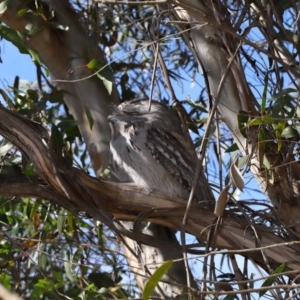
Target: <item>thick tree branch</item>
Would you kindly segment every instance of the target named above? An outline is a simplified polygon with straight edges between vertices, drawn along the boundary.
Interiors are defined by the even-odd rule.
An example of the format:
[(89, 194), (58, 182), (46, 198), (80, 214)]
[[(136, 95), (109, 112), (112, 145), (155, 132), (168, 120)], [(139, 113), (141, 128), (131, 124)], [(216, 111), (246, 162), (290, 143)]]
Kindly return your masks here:
[[(85, 212), (93, 218), (110, 223), (113, 218), (121, 220), (136, 220), (137, 216), (144, 216), (146, 220), (180, 230), (187, 201), (177, 198), (169, 198), (143, 190), (130, 184), (120, 184), (102, 181), (90, 176), (82, 170), (69, 167), (64, 161), (62, 157), (58, 157), (52, 148), (44, 128), (40, 125), (0, 106), (0, 134), (13, 143), (31, 158), (38, 175), (46, 182), (38, 187), (34, 187), (31, 193), (30, 188), (40, 179), (34, 178), (32, 181), (29, 177), (26, 182), (24, 178), (18, 177), (18, 183), (11, 178), (2, 178), (0, 186), (0, 194), (9, 196), (16, 195), (16, 183), (19, 191), (24, 191), (24, 196), (50, 197), (48, 199), (69, 209)], [(248, 227), (248, 223), (243, 219), (227, 214), (216, 236), (215, 243), (216, 247), (235, 250), (251, 248), (256, 249), (257, 241), (252, 231)], [(201, 239), (206, 240), (209, 228), (213, 225), (214, 215), (212, 211), (203, 211), (201, 204), (195, 204), (190, 214), (186, 230)], [(274, 268), (276, 264), (289, 261), (289, 269), (300, 269), (300, 264), (296, 260), (298, 248), (287, 247), (284, 252), (279, 248), (271, 248), (264, 251)], [(276, 236), (269, 230), (262, 226), (256, 228), (262, 247), (285, 242), (282, 238)], [(141, 234), (126, 230), (120, 226), (121, 233), (136, 239), (142, 238)], [(251, 252), (250, 257), (263, 264), (262, 258), (259, 252)], [(144, 237), (142, 243), (152, 242)]]
[[(73, 168), (71, 173), (75, 174), (72, 179), (77, 181), (75, 186), (79, 184), (87, 190), (92, 191), (94, 195), (99, 195), (93, 200), (114, 215), (115, 219), (137, 221), (137, 216), (144, 216), (143, 220), (149, 221), (169, 227), (180, 230), (186, 204), (186, 200), (175, 198), (171, 199), (163, 196), (149, 194), (142, 190), (130, 184), (124, 184), (107, 182), (101, 181), (88, 175), (83, 171)], [(90, 210), (90, 205), (86, 205), (86, 199), (81, 199), (79, 203), (69, 200), (56, 193), (53, 189), (36, 177), (28, 177), (21, 175), (15, 176), (0, 175), (0, 195), (7, 196), (27, 196), (45, 198), (74, 212), (74, 213), (85, 212), (93, 218), (98, 219), (99, 213), (96, 208)], [(254, 250), (257, 246), (257, 241), (253, 232), (245, 219), (241, 217), (237, 217), (230, 213), (226, 213), (215, 240), (215, 246), (220, 249), (236, 250), (249, 249), (253, 249), (246, 254), (257, 262), (263, 265), (264, 261), (259, 250)], [(268, 257), (271, 267), (275, 268), (280, 264), (289, 260), (289, 269), (296, 270), (300, 268), (300, 264), (297, 258), (300, 252), (300, 247), (296, 245), (289, 245), (285, 239), (277, 236), (269, 229), (263, 226), (256, 226), (255, 228), (259, 236), (262, 247), (267, 247), (276, 244), (286, 243), (283, 252), (283, 247), (276, 246), (263, 250), (265, 255)], [(187, 231), (201, 239), (206, 240), (209, 228), (213, 225), (215, 218), (213, 212), (203, 210), (200, 204), (193, 204), (193, 206), (187, 226)], [(120, 232), (143, 243), (158, 247), (158, 243), (152, 239), (137, 232), (130, 232), (119, 226)], [(16, 187), (18, 188), (18, 193), (14, 192)]]
[[(67, 30), (60, 30), (53, 26), (51, 21), (31, 13), (19, 17), (18, 12), (23, 1), (15, 0), (11, 0), (7, 9), (0, 19), (10, 27), (17, 30), (21, 33), (26, 32), (25, 28), (29, 24), (38, 30), (32, 35), (27, 35), (25, 41), (30, 48), (37, 51), (41, 60), (47, 67), (50, 70), (52, 78), (63, 90), (68, 91), (64, 95), (64, 99), (75, 120), (77, 120), (79, 128), (84, 139), (96, 173), (99, 173), (107, 166), (109, 158), (109, 150), (110, 130), (107, 122), (108, 108), (108, 104), (113, 103), (118, 103), (119, 99), (117, 90), (114, 85), (110, 96), (102, 81), (96, 76), (86, 79), (94, 73), (85, 66), (90, 60), (96, 59), (106, 64), (105, 54), (99, 48), (97, 36), (88, 31), (78, 19), (79, 16), (75, 13), (69, 1), (49, 1), (49, 6), (43, 9), (46, 13), (50, 8), (55, 11), (56, 21), (62, 25)], [(86, 113), (87, 108), (90, 112), (94, 121), (92, 130), (91, 128)], [(38, 2), (38, 6), (46, 3)], [(74, 82), (72, 81), (81, 79), (81, 81)]]

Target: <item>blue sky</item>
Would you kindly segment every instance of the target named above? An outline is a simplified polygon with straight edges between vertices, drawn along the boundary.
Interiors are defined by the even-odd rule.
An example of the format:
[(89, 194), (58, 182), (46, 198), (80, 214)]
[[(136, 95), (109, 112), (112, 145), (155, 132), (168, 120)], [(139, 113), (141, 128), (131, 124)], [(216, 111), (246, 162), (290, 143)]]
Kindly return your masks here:
[[(1, 58), (3, 62), (0, 65), (0, 88), (5, 89), (8, 85), (12, 85), (15, 78), (15, 76), (19, 76), (21, 80), (26, 80), (30, 82), (36, 82), (36, 77), (35, 68), (30, 56), (28, 55), (20, 54), (16, 47), (11, 44), (12, 43), (6, 41), (2, 41), (0, 45), (1, 49)], [(196, 83), (194, 85), (189, 82), (186, 82), (184, 87), (176, 87), (176, 83), (174, 86), (176, 92), (182, 95), (182, 100), (188, 96), (193, 100), (195, 100), (199, 92), (199, 87)], [(250, 192), (246, 190), (247, 191), (240, 195), (242, 199), (247, 199), (262, 197), (262, 195), (257, 193)], [(251, 188), (257, 188), (257, 184), (255, 180), (250, 180), (252, 181), (250, 185)], [(193, 266), (197, 270), (201, 270), (201, 265), (200, 267), (198, 264)], [(217, 257), (216, 265), (219, 265), (219, 261), (221, 258), (221, 256)], [(252, 174), (246, 174), (247, 179), (249, 180), (249, 177), (253, 178)], [(199, 73), (196, 80), (202, 80), (201, 76)], [(250, 272), (256, 273), (252, 266), (250, 268)], [(239, 259), (239, 262), (242, 266), (242, 259)], [(191, 237), (192, 241), (195, 238)]]
[(29, 81), (36, 81), (35, 74), (35, 69), (32, 62), (30, 55), (24, 55), (19, 53), (18, 49), (9, 42), (2, 40), (0, 45), (1, 51), (1, 58), (3, 62), (0, 65), (0, 78), (1, 88), (4, 88), (7, 84), (11, 85), (13, 83), (14, 79), (17, 75), (22, 79), (26, 79)]

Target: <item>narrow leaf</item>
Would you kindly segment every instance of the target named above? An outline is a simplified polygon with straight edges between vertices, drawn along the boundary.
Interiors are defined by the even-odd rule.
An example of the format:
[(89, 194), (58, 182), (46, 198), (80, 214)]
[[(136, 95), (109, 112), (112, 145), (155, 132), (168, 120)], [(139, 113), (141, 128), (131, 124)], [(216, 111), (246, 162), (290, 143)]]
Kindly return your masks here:
[(275, 94), (271, 97), (269, 101), (280, 98), (281, 97), (287, 95), (291, 93), (298, 93), (297, 89), (291, 88), (288, 88), (281, 90), (279, 93)]
[(74, 231), (73, 216), (71, 212), (67, 211), (67, 220), (69, 228), (69, 231), (72, 232)]
[(249, 119), (249, 115), (248, 112), (244, 111), (240, 110), (242, 111), (239, 111), (238, 116), (238, 126), (241, 133), (246, 139), (247, 135), (247, 131), (246, 133), (245, 123), (247, 123)]
[(222, 217), (224, 214), (225, 209), (227, 202), (228, 197), (229, 185), (227, 185), (221, 192), (216, 203), (214, 214), (218, 217)]
[(198, 111), (205, 112), (203, 113), (208, 113), (208, 111), (203, 107), (199, 104), (194, 102), (195, 101), (189, 100), (185, 100), (184, 102), (188, 103), (190, 106), (194, 108)]
[(40, 64), (41, 62), (37, 52), (27, 47), (27, 45), (25, 44), (21, 35), (18, 31), (10, 28), (1, 24), (0, 25), (0, 36), (1, 36), (8, 41), (18, 48), (19, 52), (23, 54), (30, 54), (33, 60), (34, 61), (39, 63)]
[(293, 127), (289, 125), (290, 126), (285, 127), (283, 131), (282, 132), (281, 137), (284, 138), (294, 138), (298, 140), (300, 137), (300, 136), (297, 130)]
[[(287, 265), (287, 263), (282, 263), (277, 269), (273, 271), (271, 275), (275, 275), (276, 276), (271, 276), (265, 280), (261, 287), (265, 287), (272, 286), (273, 283), (277, 280), (278, 274), (281, 274), (285, 269)], [(259, 292), (259, 297), (261, 297), (267, 292), (269, 291), (265, 290)]]
[(71, 268), (71, 263), (69, 259), (69, 257), (67, 251), (64, 251), (64, 266), (66, 274), (68, 278), (71, 282), (74, 282), (74, 278), (71, 271), (72, 267)]
[(259, 148), (266, 149), (266, 137), (264, 128), (260, 128), (258, 136), (259, 143), (258, 147), (259, 145)]
[(233, 144), (228, 148), (225, 150), (225, 153), (233, 152), (239, 150), (239, 149), (236, 143)]
[(47, 256), (44, 252), (44, 247), (45, 249), (44, 245), (41, 245), (38, 250), (39, 250), (38, 262), (38, 266), (43, 270), (45, 270), (47, 266), (47, 262), (48, 254)]
[(65, 209), (62, 208), (59, 212), (58, 218), (57, 221), (57, 225), (58, 233), (61, 234), (63, 230), (64, 222), (66, 217), (65, 216)]
[(239, 170), (234, 163), (233, 165), (232, 163), (230, 170), (230, 175), (234, 185), (241, 191), (243, 191), (244, 185), (244, 180), (242, 176), (242, 175)]
[(247, 164), (249, 160), (249, 156), (248, 155), (244, 155), (246, 156), (241, 157), (238, 162), (238, 168), (242, 168)]
[(87, 65), (88, 68), (92, 70), (96, 70), (96, 71), (102, 68), (103, 66), (104, 68), (104, 63), (103, 63), (100, 61), (96, 59), (92, 59)]
[(247, 124), (248, 126), (252, 126), (261, 125), (263, 124), (263, 121), (261, 117), (257, 118), (255, 118), (250, 120)]
[(169, 260), (171, 261), (167, 261), (158, 268), (149, 279), (145, 286), (142, 297), (142, 300), (148, 300), (152, 294), (155, 288), (156, 287), (163, 276), (169, 270), (173, 263), (173, 261)]
[[(103, 83), (107, 90), (109, 94), (110, 95), (111, 95), (113, 87), (113, 83), (112, 74), (111, 70), (107, 67), (106, 68), (100, 71), (97, 75), (103, 82)], [(104, 76), (102, 75), (105, 74)]]
[(90, 110), (86, 107), (85, 109), (86, 115), (88, 119), (90, 127), (91, 131), (94, 123), (94, 121), (91, 114)]
[(265, 169), (270, 170), (271, 166), (270, 162), (269, 161), (266, 156), (265, 154), (263, 157), (263, 165), (267, 168)]
[(95, 71), (99, 71), (97, 73), (97, 77), (103, 81), (103, 83), (107, 90), (109, 94), (110, 95), (111, 95), (113, 86), (113, 74), (111, 70), (111, 69), (102, 62), (96, 59), (92, 59), (87, 65), (88, 68)]
[(3, 14), (6, 10), (8, 7), (8, 1), (10, 0), (6, 0), (0, 3), (0, 14)]
[(53, 124), (52, 123), (51, 134), (51, 143), (53, 148), (57, 153), (58, 155), (62, 156), (62, 150), (64, 146), (63, 138), (61, 133), (57, 126)]
[(238, 298), (237, 298), (236, 294), (231, 294), (233, 295), (228, 295), (222, 300), (229, 300), (240, 299)]
[(98, 226), (98, 244), (100, 247), (100, 249), (104, 249), (104, 241), (103, 234), (104, 236), (103, 230), (103, 226), (104, 225), (100, 224)]
[(34, 220), (33, 219), (38, 209), (41, 205), (42, 203), (41, 199), (37, 199), (34, 204), (30, 213), (30, 220)]

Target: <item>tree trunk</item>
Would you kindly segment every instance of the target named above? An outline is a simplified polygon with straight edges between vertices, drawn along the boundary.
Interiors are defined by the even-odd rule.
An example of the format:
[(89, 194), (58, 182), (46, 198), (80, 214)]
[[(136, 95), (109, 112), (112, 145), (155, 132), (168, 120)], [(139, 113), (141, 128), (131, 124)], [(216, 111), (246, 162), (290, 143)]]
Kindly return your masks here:
[[(86, 66), (89, 61), (96, 59), (106, 63), (105, 55), (99, 47), (99, 41), (96, 35), (88, 35), (86, 29), (80, 24), (78, 15), (74, 12), (69, 2), (65, 0), (59, 1), (45, 1), (55, 12), (56, 20), (65, 27), (70, 28), (66, 31), (55, 30), (49, 22), (45, 22), (42, 18), (32, 15), (20, 17), (16, 14), (22, 1), (12, 0), (9, 7), (0, 19), (9, 26), (21, 32), (25, 31), (25, 26), (30, 23), (39, 28), (38, 32), (25, 41), (29, 47), (37, 51), (42, 61), (50, 71), (53, 81), (59, 84), (62, 89), (68, 92), (64, 94), (65, 102), (77, 123), (86, 144), (95, 173), (99, 176), (109, 163), (109, 149), (110, 131), (107, 120), (109, 112), (108, 104), (113, 103), (118, 104), (120, 99), (115, 85), (110, 96), (102, 81), (95, 75), (91, 77), (92, 73)], [(172, 299), (187, 299), (186, 291), (183, 291), (182, 286), (187, 286), (186, 271), (183, 261), (183, 256), (177, 251), (173, 252), (168, 249), (151, 247), (142, 245), (142, 256), (138, 253), (134, 256), (130, 255), (129, 249), (124, 246), (125, 252), (128, 256), (128, 263), (134, 271), (138, 267), (142, 270), (149, 269), (146, 273), (136, 272), (136, 278), (141, 290), (144, 286), (145, 281), (162, 262), (176, 258), (182, 260), (173, 264), (169, 273), (165, 277), (163, 288), (157, 288), (157, 294)], [(166, 242), (178, 244), (174, 231), (156, 224), (151, 224), (144, 233), (157, 238), (158, 234)], [(140, 249), (140, 245), (126, 237), (127, 244), (134, 250)], [(87, 116), (86, 109), (90, 111), (93, 121), (92, 130)], [(132, 227), (133, 222), (124, 222), (125, 227)], [(191, 287), (197, 288), (196, 284), (191, 276)], [(171, 285), (166, 282), (173, 282)], [(69, 60), (74, 57), (77, 59)]]
[[(248, 112), (252, 118), (261, 116), (258, 108), (253, 105), (257, 102), (251, 91), (245, 78), (244, 71), (239, 58), (239, 48), (242, 42), (248, 43), (243, 36), (239, 36), (236, 29), (232, 27), (225, 8), (219, 3), (206, 2), (202, 5), (200, 1), (180, 0), (177, 4), (176, 11), (180, 18), (197, 25), (193, 25), (190, 31), (190, 38), (203, 72), (207, 77), (209, 84), (209, 92), (215, 100), (215, 104), (236, 142), (243, 155), (249, 155), (249, 165), (254, 176), (276, 210), (279, 218), (286, 227), (299, 233), (300, 227), (298, 220), (300, 213), (300, 199), (299, 166), (292, 154), (286, 155), (286, 153), (292, 153), (293, 144), (285, 144), (283, 148), (287, 151), (278, 154), (277, 145), (274, 141), (275, 134), (266, 129), (266, 136), (270, 137), (267, 149), (263, 150), (258, 144), (258, 133), (257, 128), (251, 127), (247, 128), (247, 139), (242, 135), (238, 123), (238, 116), (240, 111)], [(272, 169), (268, 171), (261, 161), (264, 156), (269, 160)], [(283, 57), (280, 63), (285, 64)]]
[[(257, 131), (252, 127), (248, 129), (247, 139), (241, 134), (237, 117), (241, 109), (253, 116), (259, 115), (254, 98), (246, 81), (238, 55), (235, 51), (239, 46), (239, 39), (243, 41), (231, 25), (222, 6), (217, 2), (213, 8), (208, 0), (204, 5), (199, 1), (180, 0), (171, 2), (176, 4), (176, 11), (180, 18), (192, 22), (197, 21), (201, 25), (194, 25), (190, 31), (190, 38), (209, 84), (209, 93), (215, 100), (215, 104), (241, 151), (245, 155), (249, 155), (251, 170), (275, 207), (280, 218), (286, 226), (292, 226), (298, 233), (299, 199), (299, 165), (293, 161), (293, 156), (274, 155), (277, 146), (271, 142), (265, 153), (257, 145)], [(56, 12), (57, 21), (68, 27), (68, 31), (57, 30), (38, 16), (28, 15), (21, 17), (17, 15), (17, 8), (22, 1), (10, 0), (10, 7), (0, 18), (7, 25), (22, 32), (28, 23), (38, 27), (37, 33), (26, 40), (28, 45), (39, 53), (41, 59), (50, 71), (53, 79), (65, 90), (65, 101), (78, 125), (87, 147), (96, 174), (99, 175), (109, 162), (109, 143), (110, 133), (106, 118), (109, 112), (108, 103), (119, 103), (119, 95), (115, 85), (110, 96), (102, 81), (95, 76), (88, 78), (93, 73), (85, 67), (89, 60), (96, 58), (105, 63), (105, 54), (99, 49), (97, 36), (88, 35), (68, 1), (47, 1)], [(167, 213), (162, 217), (158, 212), (145, 219), (161, 224), (157, 225), (152, 224), (145, 229), (144, 233), (156, 237), (159, 243), (159, 236), (170, 245), (178, 245), (173, 231), (160, 225), (164, 225), (177, 229), (181, 228), (184, 206), (177, 198), (164, 202), (162, 198), (131, 192), (134, 188), (129, 186), (129, 191), (110, 184), (96, 182), (76, 170), (64, 171), (85, 191), (89, 191), (93, 202), (80, 201), (74, 212), (84, 209), (95, 218), (102, 218), (100, 207), (104, 207), (117, 218), (133, 220), (133, 214), (137, 215), (154, 207), (170, 207), (178, 205), (181, 214), (176, 210), (173, 215)], [(140, 245), (127, 237), (135, 237), (151, 243), (151, 239), (130, 231), (133, 223), (123, 223), (127, 229), (125, 241), (129, 247), (124, 250), (133, 271), (140, 270), (136, 277), (139, 286), (143, 288), (146, 277), (154, 271), (157, 264), (170, 259), (183, 258), (182, 253), (163, 248)], [(257, 248), (257, 239), (247, 229), (249, 224), (227, 214), (215, 240), (216, 247), (230, 249)], [(187, 299), (186, 295), (176, 283), (187, 286), (186, 270), (182, 262), (176, 263), (166, 279), (171, 285), (161, 284), (156, 293), (167, 298)], [(213, 216), (212, 212), (191, 211), (186, 230), (203, 239), (207, 238), (206, 227), (210, 227)], [(295, 246), (282, 253), (279, 247), (264, 250), (273, 269), (279, 263), (290, 261), (289, 268), (297, 270), (300, 266), (295, 259), (300, 250)], [(48, 195), (50, 199), (68, 207), (70, 198), (63, 196), (60, 184), (54, 177), (49, 179), (45, 174), (44, 181), (59, 192), (47, 192), (47, 187), (38, 193)], [(261, 245), (265, 246), (286, 241), (266, 231), (259, 227)], [(272, 169), (273, 178), (265, 176), (267, 171), (260, 161), (263, 154), (267, 157), (272, 165), (276, 163), (276, 167)], [(248, 254), (261, 265), (265, 262), (259, 252)], [(94, 123), (91, 130), (85, 109), (90, 110)], [(115, 188), (110, 197), (106, 195), (104, 189)], [(0, 131), (4, 135), (8, 130), (3, 123)], [(133, 199), (135, 205), (126, 203), (126, 199)], [(10, 190), (0, 190), (2, 195), (6, 195)], [(191, 278), (191, 287), (197, 287), (196, 283)], [(101, 185), (103, 190), (97, 191), (96, 185)], [(112, 215), (106, 215), (108, 222), (112, 220)], [(67, 60), (72, 57), (77, 57), (68, 64)], [(112, 203), (121, 199), (123, 203)], [(23, 192), (30, 182), (25, 183)], [(219, 20), (221, 15), (226, 20)], [(105, 207), (104, 199), (108, 199)], [(87, 202), (91, 205), (85, 208)], [(87, 185), (84, 190), (83, 182)], [(35, 195), (32, 191), (28, 195)]]

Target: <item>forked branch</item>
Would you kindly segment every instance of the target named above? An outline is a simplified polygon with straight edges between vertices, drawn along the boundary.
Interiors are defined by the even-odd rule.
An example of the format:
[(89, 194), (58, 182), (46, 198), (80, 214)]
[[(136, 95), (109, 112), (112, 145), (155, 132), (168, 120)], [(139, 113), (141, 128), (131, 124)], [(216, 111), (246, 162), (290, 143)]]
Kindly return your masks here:
[[(90, 176), (82, 170), (73, 167), (69, 167), (51, 146), (51, 140), (46, 129), (39, 124), (23, 117), (3, 107), (0, 107), (0, 134), (11, 142), (30, 158), (35, 167), (37, 176), (31, 177), (23, 175), (0, 175), (0, 195), (5, 196), (20, 196), (41, 197), (66, 208), (74, 213), (84, 212), (89, 216), (102, 221), (121, 233), (147, 244), (158, 246), (152, 239), (138, 232), (130, 232), (121, 227), (116, 228), (112, 220), (134, 220), (138, 222), (145, 220), (180, 230), (185, 209), (186, 201), (179, 198), (170, 198), (143, 190), (131, 184), (106, 182)], [(256, 250), (257, 241), (246, 220), (241, 217), (237, 217), (230, 213), (226, 213), (222, 223), (219, 227), (215, 240), (215, 247), (222, 249), (234, 250), (238, 251), (249, 249), (247, 255), (260, 264), (264, 264), (261, 251), (266, 255), (272, 268), (276, 268), (279, 264), (289, 261), (288, 269), (299, 270), (300, 264), (296, 258), (300, 252), (300, 248), (295, 241), (292, 246), (282, 238), (277, 236), (269, 229), (263, 226), (255, 227), (260, 238), (260, 245), (266, 249)], [(214, 225), (215, 216), (212, 211), (204, 211), (200, 204), (193, 204), (186, 230), (202, 240), (206, 240), (209, 228)]]

